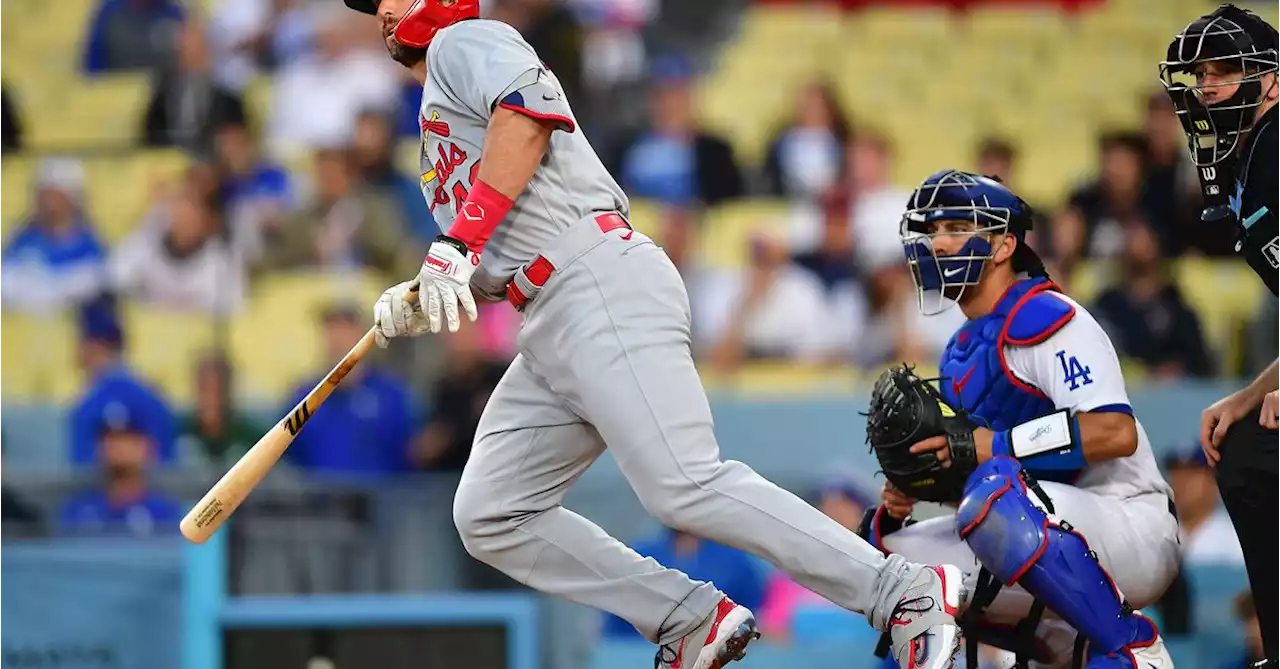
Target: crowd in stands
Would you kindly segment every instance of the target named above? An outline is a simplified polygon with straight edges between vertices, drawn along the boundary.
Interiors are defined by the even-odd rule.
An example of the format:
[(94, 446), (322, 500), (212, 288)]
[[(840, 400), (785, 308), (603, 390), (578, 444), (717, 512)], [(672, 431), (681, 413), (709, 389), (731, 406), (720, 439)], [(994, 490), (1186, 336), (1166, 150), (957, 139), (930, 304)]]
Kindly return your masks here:
[[(4, 243), (0, 286), (4, 311), (78, 313), (84, 388), (67, 415), (72, 459), (101, 473), (99, 486), (70, 498), (51, 524), (60, 533), (150, 534), (175, 528), (181, 505), (149, 484), (148, 471), (173, 464), (224, 468), (255, 442), (265, 429), (241, 409), (233, 392), (236, 369), (218, 352), (195, 361), (195, 404), (179, 408), (128, 366), (119, 304), (137, 300), (178, 312), (232, 316), (242, 309), (258, 276), (295, 270), (374, 270), (390, 284), (415, 274), (426, 245), (438, 232), (413, 174), (394, 159), (399, 141), (417, 141), (417, 86), (387, 58), (373, 24), (333, 1), (222, 0), (204, 17), (173, 0), (103, 0), (88, 29), (82, 65), (85, 76), (138, 70), (154, 76), (150, 100), (138, 122), (145, 147), (178, 147), (193, 157), (190, 169), (177, 181), (148, 184), (150, 208), (125, 240), (109, 248), (85, 203), (86, 173), (75, 157), (46, 157), (36, 172), (32, 208)], [(898, 239), (898, 223), (910, 191), (889, 178), (898, 148), (875, 128), (845, 114), (828, 80), (802, 85), (791, 118), (781, 121), (759, 166), (743, 162), (729, 139), (699, 125), (695, 94), (699, 73), (686, 58), (645, 52), (641, 33), (658, 6), (649, 0), (495, 0), (492, 13), (521, 28), (565, 84), (589, 136), (630, 196), (653, 204), (660, 213), (659, 237), (690, 285), (696, 356), (711, 369), (728, 373), (760, 359), (870, 369), (897, 360), (934, 361), (963, 316), (957, 310), (921, 317)], [(1106, 262), (1115, 269), (1089, 305), (1125, 358), (1138, 361), (1157, 379), (1211, 377), (1224, 371), (1204, 335), (1204, 325), (1170, 276), (1168, 261), (1183, 254), (1226, 257), (1233, 252), (1231, 235), (1199, 224), (1194, 175), (1185, 160), (1182, 134), (1162, 93), (1151, 95), (1143, 128), (1099, 137), (1100, 159), (1095, 176), (1073, 191), (1064, 206), (1041, 209), (1030, 242), (1066, 289), (1082, 263)], [(481, 409), (511, 356), (518, 316), (503, 304), (484, 306), (478, 326), (441, 339), (445, 363), (423, 392), (388, 365), (362, 365), (345, 380), (286, 454), (293, 467), (378, 477), (401, 472), (461, 470)], [(759, 611), (771, 637), (784, 640), (809, 610), (831, 606), (742, 553), (669, 530), (635, 547), (698, 578), (712, 579), (738, 601)], [(1189, 454), (1166, 462), (1178, 499), (1186, 561), (1240, 564), (1240, 554), (1204, 461)], [(702, 267), (696, 234), (708, 209), (749, 198), (785, 200), (785, 213), (750, 237), (745, 268)], [(338, 359), (367, 330), (371, 304), (333, 304), (316, 318), (329, 359)], [(838, 521), (853, 528), (875, 493), (846, 482), (831, 482), (813, 500)], [(975, 146), (972, 165), (953, 165), (1000, 177), (1016, 189), (1017, 150), (994, 136)], [(24, 116), (38, 114), (4, 91), (4, 150), (22, 151)], [(255, 118), (245, 97), (251, 80), (265, 73), (273, 76), (269, 117)], [(611, 104), (642, 82), (648, 92), (641, 119)], [(30, 518), (34, 512), (5, 490), (4, 518)], [(318, 381), (319, 370), (278, 401), (282, 413)], [(1259, 317), (1272, 325), (1261, 349), (1275, 354), (1274, 310)], [(634, 635), (630, 627), (610, 619), (606, 634)]]

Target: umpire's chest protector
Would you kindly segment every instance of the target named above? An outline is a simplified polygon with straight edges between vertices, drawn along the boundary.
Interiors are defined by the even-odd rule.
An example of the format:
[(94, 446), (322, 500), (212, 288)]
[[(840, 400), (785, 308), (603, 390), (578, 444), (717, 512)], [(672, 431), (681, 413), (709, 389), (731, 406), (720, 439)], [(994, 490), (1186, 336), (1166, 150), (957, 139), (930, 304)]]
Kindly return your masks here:
[(1018, 281), (1009, 287), (990, 314), (968, 322), (955, 333), (942, 355), (940, 389), (949, 404), (966, 409), (975, 421), (994, 430), (1003, 430), (1052, 412), (1056, 407), (1041, 391), (1014, 377), (1005, 360), (1004, 351), (1007, 345), (1026, 346), (1042, 342), (1063, 327), (1074, 315), (1074, 306), (1044, 291), (1061, 289), (1046, 279), (1038, 278)]

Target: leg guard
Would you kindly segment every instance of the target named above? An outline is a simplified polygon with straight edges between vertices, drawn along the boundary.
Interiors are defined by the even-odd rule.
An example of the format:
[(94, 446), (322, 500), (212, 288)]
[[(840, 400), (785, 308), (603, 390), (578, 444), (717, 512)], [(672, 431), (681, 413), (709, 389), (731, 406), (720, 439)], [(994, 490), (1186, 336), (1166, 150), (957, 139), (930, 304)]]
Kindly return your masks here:
[(1150, 636), (1150, 622), (1131, 614), (1111, 580), (1089, 549), (1085, 540), (1065, 523), (1055, 521), (1031, 501), (1020, 464), (1015, 459), (999, 457), (983, 463), (970, 475), (956, 518), (960, 536), (968, 543), (978, 560), (1007, 586), (1019, 584), (1089, 640), (1092, 652), (1117, 652)]

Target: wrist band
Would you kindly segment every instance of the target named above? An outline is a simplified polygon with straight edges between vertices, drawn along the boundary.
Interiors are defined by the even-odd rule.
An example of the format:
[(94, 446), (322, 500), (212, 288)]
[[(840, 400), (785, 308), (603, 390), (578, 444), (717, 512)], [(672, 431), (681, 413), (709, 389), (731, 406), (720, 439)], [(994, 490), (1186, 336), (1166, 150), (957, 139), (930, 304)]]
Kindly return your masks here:
[(447, 235), (462, 242), (474, 253), (480, 253), (493, 233), (513, 206), (515, 202), (481, 180), (477, 179), (473, 184)]

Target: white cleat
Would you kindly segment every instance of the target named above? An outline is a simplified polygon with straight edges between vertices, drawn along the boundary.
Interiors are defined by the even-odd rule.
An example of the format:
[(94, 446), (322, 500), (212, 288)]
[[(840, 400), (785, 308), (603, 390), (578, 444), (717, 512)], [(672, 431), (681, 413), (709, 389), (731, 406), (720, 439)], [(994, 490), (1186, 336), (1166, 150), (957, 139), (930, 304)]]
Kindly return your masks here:
[(954, 669), (960, 649), (961, 632), (956, 621), (964, 598), (963, 575), (955, 566), (944, 565), (924, 568), (892, 612), (888, 623), (894, 658), (902, 669)]
[(655, 657), (655, 669), (718, 669), (745, 656), (747, 645), (753, 640), (760, 637), (754, 616), (750, 610), (725, 597), (710, 616), (692, 632), (679, 640), (662, 646)]

